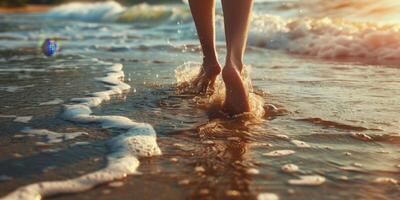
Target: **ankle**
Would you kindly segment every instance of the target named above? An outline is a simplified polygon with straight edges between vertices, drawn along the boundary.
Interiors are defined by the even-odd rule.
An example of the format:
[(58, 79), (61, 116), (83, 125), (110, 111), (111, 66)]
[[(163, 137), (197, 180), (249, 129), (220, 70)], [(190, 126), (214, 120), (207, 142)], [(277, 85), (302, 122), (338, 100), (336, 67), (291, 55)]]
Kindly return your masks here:
[(242, 60), (240, 59), (230, 58), (228, 58), (226, 59), (225, 68), (227, 67), (231, 67), (235, 68), (240, 74), (242, 72), (243, 68), (244, 65)]
[(235, 66), (231, 65), (225, 65), (223, 69), (222, 70), (222, 77), (224, 81), (225, 82), (229, 82), (229, 81), (234, 74), (239, 74), (240, 76), (240, 72)]
[(217, 59), (215, 58), (210, 58), (204, 57), (203, 60), (203, 64), (202, 62), (203, 67), (207, 74), (215, 76), (219, 74), (221, 72), (221, 68), (219, 63)]
[(212, 58), (204, 57), (203, 60), (203, 66), (206, 67), (220, 67), (218, 60), (216, 58)]

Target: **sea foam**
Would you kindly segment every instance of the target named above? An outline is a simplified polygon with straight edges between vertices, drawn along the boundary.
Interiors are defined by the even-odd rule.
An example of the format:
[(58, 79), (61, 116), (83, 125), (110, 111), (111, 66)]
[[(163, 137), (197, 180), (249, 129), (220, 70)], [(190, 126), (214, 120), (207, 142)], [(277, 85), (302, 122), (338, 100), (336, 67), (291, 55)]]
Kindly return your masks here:
[(53, 19), (68, 19), (88, 21), (113, 21), (118, 18), (118, 14), (122, 13), (126, 8), (116, 2), (112, 1), (105, 2), (88, 3), (80, 2), (74, 2), (66, 4), (61, 5), (54, 8), (44, 15)]
[(56, 98), (56, 99), (45, 102), (39, 103), (40, 106), (42, 106), (55, 105), (60, 104), (64, 102), (62, 99)]
[(22, 90), (26, 88), (34, 87), (34, 85), (28, 85), (24, 86), (8, 86), (0, 87), (0, 91), (2, 90), (13, 93), (14, 92), (16, 92)]
[(118, 21), (123, 22), (146, 22), (166, 20), (171, 21), (176, 21), (180, 19), (187, 19), (190, 15), (187, 7), (174, 6), (162, 5), (149, 5), (145, 3), (135, 5), (128, 8), (119, 16)]
[(56, 7), (44, 14), (44, 17), (55, 19), (68, 19), (84, 21), (107, 22), (147, 22), (164, 20), (175, 21), (179, 19), (187, 19), (190, 15), (188, 8), (179, 6), (157, 5), (149, 5), (145, 3), (134, 5), (130, 7), (126, 7), (114, 1), (108, 1), (104, 2), (97, 2), (93, 3), (81, 2), (74, 2), (61, 5)]
[[(106, 71), (107, 75), (103, 78), (98, 78), (97, 80), (104, 83), (107, 90), (90, 94), (90, 97), (72, 99), (76, 104), (65, 105), (64, 111), (62, 117), (66, 120), (78, 123), (95, 123), (99, 124), (104, 128), (114, 128), (123, 131), (121, 134), (111, 139), (107, 143), (110, 148), (110, 152), (107, 156), (107, 164), (105, 168), (99, 170), (76, 178), (59, 181), (50, 181), (35, 183), (21, 187), (3, 198), (9, 200), (24, 200), (37, 199), (58, 194), (73, 193), (81, 192), (92, 188), (99, 184), (112, 181), (126, 177), (128, 175), (136, 174), (139, 164), (138, 157), (148, 157), (157, 155), (161, 155), (161, 151), (156, 141), (156, 133), (153, 127), (149, 124), (135, 122), (126, 117), (120, 116), (97, 116), (92, 114), (91, 106), (92, 108), (111, 98), (110, 96), (116, 94), (121, 94), (126, 91), (131, 87), (122, 81), (124, 75), (121, 64), (112, 64)], [(37, 133), (42, 134), (43, 130), (27, 130), (28, 133), (36, 134)]]
[(28, 137), (29, 136), (33, 137), (34, 136), (44, 137), (46, 141), (44, 141), (48, 144), (50, 144), (59, 143), (67, 140), (71, 140), (77, 137), (79, 137), (83, 135), (88, 135), (88, 133), (84, 132), (78, 132), (62, 133), (58, 132), (50, 131), (46, 129), (33, 129), (29, 127), (25, 128), (20, 132), (26, 133)]
[(32, 120), (33, 116), (16, 116), (16, 119), (15, 117), (14, 122), (27, 123)]
[(302, 17), (291, 19), (284, 19), (280, 17), (262, 14), (254, 16), (249, 35), (249, 45), (272, 49), (277, 49), (284, 50), (290, 53), (329, 59), (360, 58), (367, 60), (383, 61), (400, 59), (400, 26), (395, 24), (382, 24), (371, 22), (357, 22), (344, 19), (320, 18), (306, 18)]

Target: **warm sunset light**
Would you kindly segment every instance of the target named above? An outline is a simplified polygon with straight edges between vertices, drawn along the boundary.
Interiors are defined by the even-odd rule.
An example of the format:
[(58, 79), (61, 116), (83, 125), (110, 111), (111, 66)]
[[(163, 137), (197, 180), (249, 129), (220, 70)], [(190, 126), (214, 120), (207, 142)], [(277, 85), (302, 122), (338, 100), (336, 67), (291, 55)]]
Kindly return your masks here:
[(85, 199), (108, 200), (142, 199), (157, 200), (203, 199), (288, 200), (397, 200), (400, 193), (400, 0), (0, 0), (0, 200)]

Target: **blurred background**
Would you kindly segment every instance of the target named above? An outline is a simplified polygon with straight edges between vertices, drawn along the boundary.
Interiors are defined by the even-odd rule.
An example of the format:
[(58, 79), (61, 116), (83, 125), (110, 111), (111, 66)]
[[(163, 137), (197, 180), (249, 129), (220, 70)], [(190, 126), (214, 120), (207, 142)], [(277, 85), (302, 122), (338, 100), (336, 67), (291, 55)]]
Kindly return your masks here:
[[(78, 2), (76, 1), (83, 2), (96, 2), (107, 1), (105, 0), (0, 0), (0, 6), (12, 7), (25, 6), (29, 4), (42, 4), (55, 5), (70, 2)], [(172, 3), (183, 2), (179, 0), (118, 0), (117, 2), (121, 3), (125, 5), (131, 5), (145, 2), (150, 4), (153, 3), (153, 4), (158, 3)]]

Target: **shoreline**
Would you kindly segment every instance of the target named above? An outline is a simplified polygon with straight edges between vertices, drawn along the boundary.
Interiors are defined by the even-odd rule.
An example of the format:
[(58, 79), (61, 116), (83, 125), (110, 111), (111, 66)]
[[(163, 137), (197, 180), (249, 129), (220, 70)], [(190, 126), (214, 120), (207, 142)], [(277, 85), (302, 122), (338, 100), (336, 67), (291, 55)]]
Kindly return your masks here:
[(0, 14), (20, 13), (29, 13), (44, 12), (49, 10), (55, 6), (51, 5), (45, 5), (29, 4), (29, 5), (21, 7), (0, 7)]

